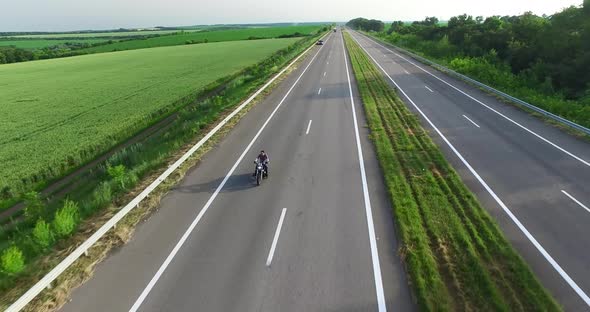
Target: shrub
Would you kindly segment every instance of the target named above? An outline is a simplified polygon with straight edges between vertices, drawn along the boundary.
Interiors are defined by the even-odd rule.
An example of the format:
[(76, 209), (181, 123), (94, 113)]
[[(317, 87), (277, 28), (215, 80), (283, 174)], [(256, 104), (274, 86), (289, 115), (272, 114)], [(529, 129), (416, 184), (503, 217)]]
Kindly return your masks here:
[(94, 206), (99, 207), (105, 205), (111, 201), (113, 196), (111, 186), (108, 182), (102, 182), (95, 190), (93, 193), (92, 198), (92, 202)]
[(12, 275), (20, 273), (24, 268), (24, 257), (22, 251), (16, 246), (11, 246), (2, 253), (0, 260), (1, 270), (7, 274)]
[(64, 237), (68, 236), (73, 232), (76, 227), (78, 220), (78, 207), (77, 203), (69, 200), (65, 200), (64, 206), (56, 211), (55, 217), (53, 221), (53, 226), (55, 233), (58, 237)]
[(0, 192), (0, 199), (9, 199), (13, 197), (14, 197), (14, 193), (12, 190), (10, 186), (4, 186)]
[(31, 192), (25, 193), (23, 197), (24, 197), (25, 205), (24, 214), (26, 220), (31, 221), (35, 220), (43, 215), (44, 209), (45, 208), (43, 203), (39, 197), (39, 193), (32, 191)]
[(121, 165), (114, 166), (108, 165), (107, 168), (108, 175), (123, 189), (125, 188), (125, 173), (126, 169), (124, 165), (120, 164)]
[(49, 224), (43, 219), (39, 219), (36, 224), (34, 228), (32, 233), (35, 243), (40, 247), (44, 249), (50, 247), (53, 243), (55, 239), (53, 232)]

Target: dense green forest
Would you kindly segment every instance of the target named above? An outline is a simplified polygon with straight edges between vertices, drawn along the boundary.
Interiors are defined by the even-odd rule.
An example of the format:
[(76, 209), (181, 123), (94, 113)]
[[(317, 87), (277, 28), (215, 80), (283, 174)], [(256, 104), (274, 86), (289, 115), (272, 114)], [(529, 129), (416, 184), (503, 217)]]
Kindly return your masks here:
[(577, 7), (572, 6), (550, 16), (538, 16), (528, 12), (518, 16), (494, 16), (486, 18), (463, 15), (452, 17), (446, 25), (441, 25), (436, 17), (429, 17), (424, 20), (411, 23), (399, 21), (393, 22), (387, 30), (371, 34), (391, 43), (411, 50), (528, 102), (590, 128), (590, 0), (585, 0), (583, 6)]
[(366, 31), (372, 31), (379, 32), (383, 31), (385, 27), (383, 22), (378, 20), (373, 19), (369, 20), (364, 18), (357, 18), (352, 20), (351, 20), (345, 25), (347, 26), (354, 29)]

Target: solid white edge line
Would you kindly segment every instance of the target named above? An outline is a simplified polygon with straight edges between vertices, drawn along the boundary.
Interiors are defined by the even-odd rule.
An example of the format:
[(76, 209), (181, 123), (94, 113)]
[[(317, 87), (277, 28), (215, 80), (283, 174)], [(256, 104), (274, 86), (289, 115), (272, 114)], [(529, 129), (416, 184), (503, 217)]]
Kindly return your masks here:
[(319, 88), (318, 93), (318, 95), (320, 95), (322, 88)]
[(278, 225), (276, 230), (274, 236), (269, 254), (267, 258), (266, 265), (268, 267), (270, 267), (274, 254), (278, 240), (282, 226), (287, 209), (288, 208), (283, 208), (280, 217)]
[(590, 298), (561, 267), (554, 259), (534, 237), (504, 203), (495, 193), (491, 188), (467, 161), (442, 133), (423, 112), (389, 75), (383, 68), (368, 52), (358, 41), (353, 35), (355, 40), (373, 61), (394, 84), (398, 89), (408, 100), (438, 134), (454, 153), (476, 178), (486, 190), (494, 199), (528, 239), (566, 282), (589, 307), (590, 305)]
[(247, 153), (270, 121), (302, 77), (313, 62), (321, 50), (323, 46), (321, 46), (305, 68), (269, 116), (256, 134), (247, 146), (209, 199), (175, 246), (144, 290), (142, 292), (129, 311), (133, 312), (137, 311), (160, 277), (166, 269), (198, 223), (209, 208), (219, 193)]
[(462, 115), (462, 116), (472, 123), (474, 125), (479, 128), (480, 128), (480, 126), (468, 117), (466, 115)]
[[(165, 171), (159, 176), (145, 189), (118, 212), (77, 248), (73, 251), (32, 287), (7, 308), (6, 312), (16, 312), (22, 309), (58, 277), (62, 273), (100, 239), (105, 234), (133, 209), (167, 178), (171, 174), (201, 147), (205, 143), (214, 135), (231, 119), (260, 94), (311, 49), (316, 45), (313, 44), (298, 56), (290, 63), (261, 87), (245, 101), (240, 105), (218, 124)], [(321, 39), (331, 35), (326, 33)]]
[(505, 115), (493, 108), (463, 91), (439, 77), (426, 70), (425, 69), (397, 53), (384, 46), (378, 42), (370, 38), (368, 39), (372, 41), (383, 48), (387, 50), (423, 71), (433, 77), (449, 86), (457, 91), (481, 105), (485, 107), (509, 121), (514, 124), (533, 135), (545, 142), (549, 144), (573, 158), (577, 160), (590, 167), (590, 162), (587, 161), (566, 150), (558, 145), (529, 129)]
[(312, 120), (310, 120), (307, 127), (306, 134), (306, 135), (309, 134), (311, 125), (312, 124)]
[(424, 87), (429, 91), (433, 93), (434, 91), (427, 86)]
[(352, 112), (355, 135), (357, 150), (359, 161), (359, 166), (362, 184), (365, 207), (370, 245), (372, 262), (378, 307), (378, 312), (386, 312), (387, 310), (383, 286), (383, 285), (375, 232), (372, 212), (364, 163), (364, 159), (361, 145), (358, 122), (357, 120), (355, 104), (353, 95), (351, 82), (348, 64), (348, 60), (344, 43), (344, 36), (342, 33), (342, 42), (345, 66), (348, 83)]
[(571, 195), (564, 190), (561, 190), (561, 192), (571, 199), (573, 201), (583, 208), (587, 211), (590, 212), (590, 208), (589, 208), (583, 204)]

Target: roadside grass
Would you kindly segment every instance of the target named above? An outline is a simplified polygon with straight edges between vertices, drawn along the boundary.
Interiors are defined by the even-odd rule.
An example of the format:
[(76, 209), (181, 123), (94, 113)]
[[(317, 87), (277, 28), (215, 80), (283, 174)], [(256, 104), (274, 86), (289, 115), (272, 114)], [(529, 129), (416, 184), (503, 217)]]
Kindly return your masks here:
[(197, 32), (187, 32), (177, 33), (170, 35), (141, 39), (118, 42), (79, 50), (80, 53), (97, 53), (119, 51), (178, 45), (193, 44), (212, 42), (230, 41), (254, 39), (264, 39), (294, 36), (304, 36), (317, 33), (322, 27), (318, 25), (307, 25), (305, 26), (267, 27), (221, 30), (214, 30), (210, 31), (206, 30)]
[(528, 266), (512, 247), (495, 222), (463, 183), (424, 129), (417, 118), (405, 105), (369, 59), (347, 33), (345, 36), (346, 44), (371, 131), (371, 138), (375, 145), (393, 208), (396, 226), (402, 242), (401, 252), (419, 308), (425, 311), (561, 311), (560, 307), (538, 281)]
[[(0, 250), (7, 250), (15, 245), (24, 255), (24, 270), (16, 274), (6, 274), (0, 271), (0, 311), (8, 306), (118, 211), (119, 207), (131, 200), (211, 129), (214, 124), (224, 118), (239, 103), (263, 84), (275, 73), (311, 44), (317, 37), (310, 37), (301, 40), (235, 75), (220, 80), (207, 89), (217, 89), (219, 84), (226, 86), (221, 92), (185, 107), (179, 111), (179, 116), (170, 127), (113, 155), (102, 165), (79, 178), (75, 188), (68, 193), (68, 202), (78, 204), (79, 222), (72, 236), (56, 240), (47, 224), (55, 224), (56, 211), (63, 210), (61, 201), (51, 202), (44, 207), (44, 212), (39, 219), (47, 221), (31, 223), (25, 220), (17, 224), (16, 228), (0, 231), (1, 239)], [(197, 164), (201, 156), (218, 142), (243, 115), (287, 75), (284, 75), (276, 81), (260, 96), (245, 108), (159, 187), (90, 250), (88, 257), (83, 257), (59, 277), (51, 290), (44, 291), (25, 311), (53, 311), (65, 303), (71, 291), (90, 277), (95, 266), (106, 257), (111, 249), (124, 243), (131, 237), (134, 227), (158, 207), (160, 198), (193, 166)]]

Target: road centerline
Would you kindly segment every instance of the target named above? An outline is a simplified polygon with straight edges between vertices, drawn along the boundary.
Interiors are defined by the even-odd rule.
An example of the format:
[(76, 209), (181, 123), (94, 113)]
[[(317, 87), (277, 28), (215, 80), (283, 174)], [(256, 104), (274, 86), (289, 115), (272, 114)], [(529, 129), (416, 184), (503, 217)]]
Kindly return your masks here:
[(432, 89), (427, 86), (425, 86), (426, 89), (432, 93), (434, 92)]
[(561, 190), (561, 192), (577, 204), (587, 211), (590, 212), (590, 208), (589, 208), (574, 197), (564, 190)]
[(480, 128), (480, 126), (468, 117), (466, 115), (462, 115), (462, 116), (474, 125), (479, 128)]
[(306, 134), (306, 135), (309, 134), (311, 125), (312, 124), (312, 120), (310, 120), (307, 127)]
[(319, 88), (318, 93), (318, 95), (320, 95), (322, 88)]
[(266, 267), (270, 267), (278, 241), (278, 240), (283, 223), (286, 214), (287, 208), (283, 208), (280, 216), (276, 231), (275, 232), (270, 251), (266, 261)]

